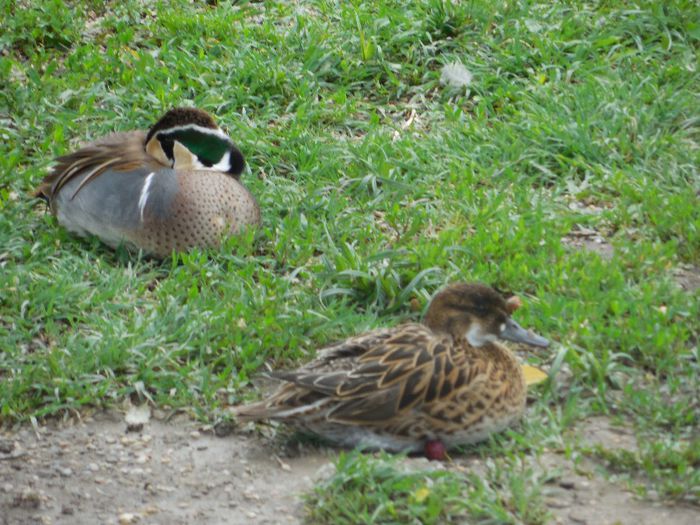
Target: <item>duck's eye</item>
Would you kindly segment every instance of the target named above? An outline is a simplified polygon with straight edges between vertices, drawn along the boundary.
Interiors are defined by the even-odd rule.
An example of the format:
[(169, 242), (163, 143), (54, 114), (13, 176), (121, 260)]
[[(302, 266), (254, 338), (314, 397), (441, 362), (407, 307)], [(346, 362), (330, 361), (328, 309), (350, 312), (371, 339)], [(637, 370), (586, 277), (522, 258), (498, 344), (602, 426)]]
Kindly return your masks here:
[(482, 305), (475, 305), (474, 310), (478, 315), (483, 316), (487, 315), (489, 311), (490, 310), (486, 307)]

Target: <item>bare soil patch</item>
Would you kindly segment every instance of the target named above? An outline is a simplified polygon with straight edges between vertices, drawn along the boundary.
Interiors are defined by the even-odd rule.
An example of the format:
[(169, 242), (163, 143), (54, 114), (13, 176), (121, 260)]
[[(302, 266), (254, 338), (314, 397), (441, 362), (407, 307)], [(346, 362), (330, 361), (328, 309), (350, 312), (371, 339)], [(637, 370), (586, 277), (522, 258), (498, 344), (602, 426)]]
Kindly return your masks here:
[(575, 249), (580, 250), (584, 250), (596, 253), (604, 260), (611, 260), (614, 254), (614, 249), (610, 243), (596, 230), (577, 225), (569, 234), (562, 238), (562, 243)]
[[(140, 431), (128, 432), (123, 415), (111, 411), (85, 418), (77, 424), (51, 425), (5, 433), (0, 436), (0, 524), (197, 524), (297, 524), (303, 521), (303, 495), (317, 481), (333, 472), (335, 451), (321, 448), (303, 449), (287, 456), (268, 440), (254, 434), (237, 433), (221, 438), (183, 416), (167, 422), (152, 418)], [(666, 523), (694, 525), (700, 516), (698, 509), (670, 506), (638, 499), (635, 495), (604, 479), (593, 462), (575, 466), (562, 454), (552, 451), (533, 459), (533, 467), (547, 473), (552, 481), (546, 486), (545, 500), (558, 524), (621, 524), (640, 525)], [(625, 429), (612, 426), (607, 418), (592, 418), (577, 427), (580, 439), (593, 443), (601, 442), (627, 448), (635, 446), (634, 437)], [(481, 459), (462, 455), (443, 465), (420, 458), (407, 458), (406, 468), (412, 470), (440, 468), (477, 472), (485, 471)]]
[(235, 435), (222, 438), (200, 431), (198, 424), (183, 417), (167, 423), (152, 419), (138, 432), (127, 432), (123, 416), (116, 413), (103, 413), (66, 427), (41, 427), (36, 434), (31, 427), (3, 437), (0, 458), (0, 524), (119, 524), (134, 523), (163, 524), (221, 523), (232, 524), (294, 524), (300, 522), (303, 511), (300, 495), (311, 487), (317, 471), (330, 462), (326, 452), (320, 449), (283, 460), (253, 436)]
[(692, 265), (684, 265), (674, 270), (673, 274), (677, 282), (681, 288), (690, 293), (696, 292), (700, 287), (700, 268)]

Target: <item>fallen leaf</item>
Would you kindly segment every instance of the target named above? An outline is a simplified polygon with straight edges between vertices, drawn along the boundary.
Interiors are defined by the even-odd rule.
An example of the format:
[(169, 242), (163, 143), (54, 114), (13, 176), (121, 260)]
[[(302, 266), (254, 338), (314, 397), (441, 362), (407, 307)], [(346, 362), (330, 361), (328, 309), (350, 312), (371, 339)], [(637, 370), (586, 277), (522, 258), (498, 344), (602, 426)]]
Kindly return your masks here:
[(418, 503), (422, 503), (430, 494), (430, 490), (426, 487), (421, 487), (415, 491), (413, 495), (413, 499)]
[(522, 365), (522, 369), (525, 379), (526, 385), (529, 386), (537, 384), (545, 381), (548, 377), (546, 373), (538, 368), (528, 365)]

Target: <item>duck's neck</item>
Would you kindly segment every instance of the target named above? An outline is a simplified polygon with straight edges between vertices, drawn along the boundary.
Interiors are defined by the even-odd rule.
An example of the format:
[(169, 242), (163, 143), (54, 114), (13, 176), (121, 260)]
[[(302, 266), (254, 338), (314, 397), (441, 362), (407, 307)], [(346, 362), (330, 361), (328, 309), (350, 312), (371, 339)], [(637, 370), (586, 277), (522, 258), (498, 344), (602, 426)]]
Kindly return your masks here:
[(424, 319), (423, 322), (433, 333), (444, 335), (449, 335), (456, 341), (466, 336), (469, 326), (464, 320), (457, 317), (431, 316), (431, 311), (429, 310)]
[(506, 368), (512, 371), (516, 368), (519, 370), (520, 366), (516, 356), (504, 345), (497, 341), (487, 342), (478, 346), (471, 344), (465, 335), (457, 337), (453, 337), (456, 347), (471, 355), (478, 355), (483, 356), (495, 364), (500, 368)]

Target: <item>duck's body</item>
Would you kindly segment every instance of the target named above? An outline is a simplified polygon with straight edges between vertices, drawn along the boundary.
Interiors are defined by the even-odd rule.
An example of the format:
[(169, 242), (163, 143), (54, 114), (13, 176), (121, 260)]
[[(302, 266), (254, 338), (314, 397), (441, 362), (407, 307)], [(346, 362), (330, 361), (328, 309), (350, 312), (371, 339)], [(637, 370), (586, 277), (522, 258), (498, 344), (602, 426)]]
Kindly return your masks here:
[(421, 451), (431, 442), (439, 442), (447, 448), (479, 441), (509, 426), (519, 419), (525, 407), (526, 387), (521, 367), (514, 355), (504, 346), (495, 341), (495, 331), (499, 336), (545, 347), (546, 340), (525, 331), (510, 319), (508, 305), (501, 296), (487, 286), (459, 284), (449, 287), (434, 298), (424, 324), (410, 323), (357, 336), (322, 350), (318, 358), (296, 371), (272, 374), (285, 382), (268, 400), (236, 409), (237, 416), (244, 419), (275, 419), (322, 436), (344, 446), (402, 451)]
[[(242, 227), (259, 224), (260, 218), (259, 208), (253, 196), (237, 179), (244, 166), (241, 154), (207, 114), (198, 110), (183, 108), (169, 111), (149, 132), (137, 131), (114, 134), (87, 145), (75, 152), (57, 159), (57, 164), (37, 190), (37, 195), (46, 199), (61, 225), (80, 235), (95, 235), (112, 247), (124, 244), (161, 257), (196, 246), (203, 247), (216, 246), (227, 235), (237, 233)], [(202, 147), (212, 143), (214, 152), (202, 151)]]

